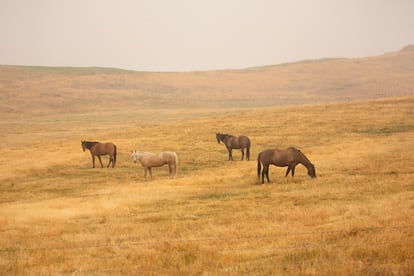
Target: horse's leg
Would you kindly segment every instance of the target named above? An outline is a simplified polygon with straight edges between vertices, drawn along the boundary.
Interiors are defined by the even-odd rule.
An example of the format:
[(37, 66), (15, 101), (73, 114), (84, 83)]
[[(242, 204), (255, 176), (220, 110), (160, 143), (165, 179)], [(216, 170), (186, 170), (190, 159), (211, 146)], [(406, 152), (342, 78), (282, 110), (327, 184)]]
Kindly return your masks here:
[(176, 174), (176, 164), (174, 163), (170, 164), (169, 163), (170, 178), (175, 178)]
[(147, 173), (147, 167), (144, 166), (144, 179), (146, 179)]
[(291, 166), (289, 165), (285, 175), (286, 178), (291, 170)]
[(247, 160), (248, 161), (250, 161), (250, 146), (247, 146), (246, 154)]
[(293, 179), (295, 171), (295, 169), (296, 165), (293, 165), (292, 170), (292, 179)]
[(169, 173), (169, 177), (171, 178), (172, 172), (172, 165), (170, 164), (168, 164)]
[(107, 168), (109, 168), (109, 167), (112, 162), (112, 167), (113, 169), (115, 165), (114, 160), (114, 156), (109, 154), (109, 160)]
[(109, 161), (107, 167), (108, 169), (112, 161), (112, 158), (110, 154), (109, 157)]
[(269, 164), (263, 164), (262, 179), (262, 184), (264, 184), (264, 177), (266, 176), (268, 184), (270, 182), (269, 175), (268, 176), (269, 168)]
[(100, 162), (102, 168), (103, 168), (103, 164), (101, 160), (101, 156), (99, 155), (97, 155), (98, 158)]
[(270, 183), (269, 174), (269, 165), (267, 165), (266, 170), (266, 176), (268, 183)]
[(177, 167), (176, 162), (173, 166), (173, 173), (172, 171), (173, 175), (173, 178), (177, 177), (176, 176), (177, 171)]
[(94, 169), (95, 167), (95, 156), (92, 154), (91, 154), (93, 166)]
[(228, 149), (229, 153), (229, 161), (233, 161), (232, 153), (232, 149), (230, 148)]
[(244, 158), (244, 148), (241, 148), (242, 157), (241, 160), (245, 159)]
[(152, 172), (151, 167), (148, 167), (148, 170), (150, 175), (151, 181), (152, 179)]
[(264, 184), (264, 177), (265, 173), (265, 169), (264, 167), (261, 173), (262, 179), (262, 184)]

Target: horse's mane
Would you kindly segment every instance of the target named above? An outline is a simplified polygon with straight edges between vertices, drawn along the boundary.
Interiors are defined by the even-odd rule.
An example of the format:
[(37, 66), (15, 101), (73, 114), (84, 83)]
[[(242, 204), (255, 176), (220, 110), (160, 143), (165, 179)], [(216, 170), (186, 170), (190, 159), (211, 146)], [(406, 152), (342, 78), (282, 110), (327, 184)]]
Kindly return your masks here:
[(85, 146), (88, 150), (89, 149), (94, 145), (99, 142), (95, 141), (83, 141), (85, 142)]
[(300, 151), (302, 150), (297, 149), (297, 150), (299, 154), (304, 160), (310, 164), (312, 164), (308, 158)]

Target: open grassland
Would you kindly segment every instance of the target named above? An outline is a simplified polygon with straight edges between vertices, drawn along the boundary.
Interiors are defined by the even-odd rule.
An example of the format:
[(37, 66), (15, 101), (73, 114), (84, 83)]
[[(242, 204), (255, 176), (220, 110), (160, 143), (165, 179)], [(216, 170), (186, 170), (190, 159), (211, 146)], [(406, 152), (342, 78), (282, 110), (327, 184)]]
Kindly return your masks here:
[[(41, 274), (257, 274), (394, 274), (413, 275), (414, 268), (414, 97), (407, 97), (345, 103), (266, 108), (189, 110), (180, 108), (165, 110), (144, 108), (119, 111), (67, 114), (22, 119), (17, 116), (1, 123), (0, 200), (0, 274), (36, 275)], [(297, 166), (295, 179), (284, 178), (285, 169), (270, 167), (271, 184), (258, 185), (256, 156), (262, 149), (275, 147), (282, 148), (294, 145), (301, 149), (315, 165), (318, 179), (308, 178), (305, 167)], [(142, 168), (131, 161), (129, 154), (132, 149), (151, 151), (175, 150), (179, 157), (179, 170), (177, 179), (168, 179), (166, 167), (153, 169), (154, 181), (144, 181)], [(118, 160), (116, 169), (91, 169), (90, 153), (81, 151), (80, 139), (111, 141), (118, 145)], [(252, 161), (228, 161), (225, 147), (215, 141), (217, 131), (249, 136), (252, 141)], [(233, 151), (234, 159), (240, 159), (240, 151)]]

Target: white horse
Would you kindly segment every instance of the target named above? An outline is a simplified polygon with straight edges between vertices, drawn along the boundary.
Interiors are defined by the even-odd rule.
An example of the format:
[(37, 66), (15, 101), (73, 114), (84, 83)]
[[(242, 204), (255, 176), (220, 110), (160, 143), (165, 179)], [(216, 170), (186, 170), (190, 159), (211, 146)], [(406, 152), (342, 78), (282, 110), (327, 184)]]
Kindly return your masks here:
[(167, 164), (169, 168), (169, 176), (175, 178), (177, 173), (178, 165), (178, 158), (176, 153), (168, 151), (156, 154), (148, 152), (141, 152), (135, 150), (131, 152), (131, 156), (135, 164), (138, 160), (144, 168), (144, 176), (146, 180), (147, 171), (149, 171), (152, 180), (152, 174), (151, 167), (160, 167)]

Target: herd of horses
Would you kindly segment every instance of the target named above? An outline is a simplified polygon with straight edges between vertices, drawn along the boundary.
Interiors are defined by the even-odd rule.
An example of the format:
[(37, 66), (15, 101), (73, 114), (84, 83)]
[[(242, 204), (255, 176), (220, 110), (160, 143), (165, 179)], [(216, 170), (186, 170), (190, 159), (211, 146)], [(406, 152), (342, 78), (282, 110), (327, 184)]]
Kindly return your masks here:
[[(287, 167), (285, 178), (291, 173), (293, 179), (295, 173), (295, 169), (298, 164), (301, 164), (308, 169), (308, 175), (313, 178), (316, 178), (315, 166), (310, 161), (301, 151), (293, 147), (281, 150), (277, 149), (266, 149), (258, 154), (257, 162), (257, 172), (259, 180), (264, 184), (265, 177), (270, 184), (269, 173), (269, 166), (274, 165), (278, 167)], [(152, 180), (152, 167), (160, 167), (168, 164), (170, 177), (176, 177), (178, 166), (178, 158), (176, 153), (169, 151), (158, 153), (145, 152), (133, 150), (131, 156), (134, 162), (140, 162), (144, 170), (145, 179), (148, 171)], [(93, 168), (95, 168), (95, 158), (97, 156), (102, 168), (103, 164), (100, 157), (103, 155), (109, 155), (108, 169), (111, 164), (113, 169), (116, 164), (117, 147), (113, 142), (105, 143), (86, 141), (81, 141), (83, 152), (87, 149), (91, 152)], [(250, 150), (251, 144), (250, 139), (246, 136), (237, 136), (226, 134), (216, 133), (216, 138), (219, 145), (222, 141), (228, 152), (229, 160), (233, 162), (232, 149), (240, 149), (242, 154), (241, 160), (244, 160), (245, 152), (247, 161), (250, 161)]]

